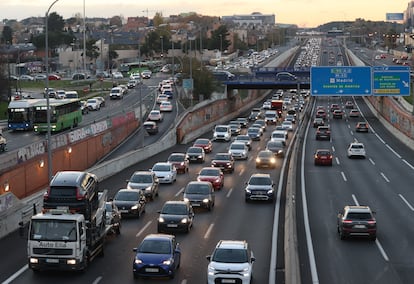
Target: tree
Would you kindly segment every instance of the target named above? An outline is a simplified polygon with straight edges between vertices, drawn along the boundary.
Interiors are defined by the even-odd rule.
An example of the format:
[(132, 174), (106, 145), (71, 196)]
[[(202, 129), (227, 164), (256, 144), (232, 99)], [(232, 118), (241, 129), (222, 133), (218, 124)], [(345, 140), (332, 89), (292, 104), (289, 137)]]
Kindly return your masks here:
[(62, 16), (58, 15), (55, 11), (48, 16), (48, 28), (49, 32), (54, 33), (59, 33), (63, 32), (65, 24), (65, 23)]
[(1, 39), (1, 43), (4, 44), (13, 42), (12, 41), (12, 37), (13, 33), (11, 27), (9, 26), (4, 26), (2, 33)]
[(122, 20), (120, 16), (114, 16), (110, 19), (109, 24), (110, 22), (110, 26), (122, 27)]
[(164, 23), (162, 13), (160, 12), (156, 12), (156, 14), (154, 16), (153, 20), (153, 24), (156, 28), (157, 27), (163, 24)]
[(86, 42), (86, 56), (92, 59), (92, 60), (96, 59), (100, 55), (99, 48), (95, 45), (96, 41), (95, 39), (91, 39)]
[(229, 40), (227, 40), (227, 36), (229, 36), (228, 28), (224, 25), (222, 25), (212, 32), (211, 37), (207, 44), (208, 48), (211, 49), (216, 49), (221, 50), (223, 51), (227, 49), (230, 44), (231, 44)]

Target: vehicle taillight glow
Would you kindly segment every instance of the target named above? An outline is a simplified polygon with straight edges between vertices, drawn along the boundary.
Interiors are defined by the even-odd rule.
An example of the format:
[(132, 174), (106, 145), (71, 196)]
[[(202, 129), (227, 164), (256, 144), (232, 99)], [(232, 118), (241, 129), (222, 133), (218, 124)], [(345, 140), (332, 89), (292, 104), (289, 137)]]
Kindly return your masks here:
[(79, 200), (83, 200), (85, 199), (85, 195), (82, 195), (81, 192), (80, 194), (81, 190), (82, 189), (78, 188), (76, 190), (76, 199)]
[(376, 221), (374, 220), (368, 220), (368, 224), (372, 225), (376, 224)]
[(353, 221), (351, 220), (345, 220), (347, 219), (343, 220), (343, 223), (348, 224), (352, 224)]

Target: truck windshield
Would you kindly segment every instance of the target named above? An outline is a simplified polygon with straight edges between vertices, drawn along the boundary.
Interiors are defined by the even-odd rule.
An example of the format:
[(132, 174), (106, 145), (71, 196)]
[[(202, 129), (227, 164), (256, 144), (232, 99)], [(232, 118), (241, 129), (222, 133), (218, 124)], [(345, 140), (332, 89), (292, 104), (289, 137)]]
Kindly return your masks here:
[(30, 230), (30, 240), (49, 241), (77, 241), (76, 226), (76, 221), (60, 220), (48, 220), (32, 220)]

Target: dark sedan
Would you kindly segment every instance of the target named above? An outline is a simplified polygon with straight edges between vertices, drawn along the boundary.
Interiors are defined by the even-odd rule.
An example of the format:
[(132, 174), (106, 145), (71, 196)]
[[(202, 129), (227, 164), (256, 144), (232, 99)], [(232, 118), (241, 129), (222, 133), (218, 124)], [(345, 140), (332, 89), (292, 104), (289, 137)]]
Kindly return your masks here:
[(165, 277), (174, 278), (176, 271), (180, 266), (181, 252), (179, 245), (176, 240), (175, 236), (164, 234), (150, 234), (145, 237), (138, 247), (133, 249), (136, 254), (133, 263), (133, 274), (134, 278), (143, 277)]
[(190, 203), (185, 201), (167, 201), (163, 206), (162, 210), (158, 211), (159, 214), (157, 227), (158, 233), (164, 232), (177, 231), (189, 232), (192, 227), (193, 223), (194, 215), (193, 209)]
[(138, 218), (145, 212), (146, 200), (144, 193), (140, 190), (132, 189), (120, 189), (116, 194), (113, 201), (119, 210), (120, 213), (124, 216), (133, 216)]
[(213, 186), (210, 182), (200, 181), (192, 181), (187, 184), (184, 190), (183, 195), (184, 193), (183, 199), (191, 204), (194, 208), (199, 207), (208, 209), (209, 211), (214, 207), (215, 203), (215, 194)]
[(214, 167), (220, 168), (223, 172), (230, 172), (230, 173), (234, 172), (234, 159), (231, 153), (217, 153), (214, 157), (211, 163), (211, 166)]

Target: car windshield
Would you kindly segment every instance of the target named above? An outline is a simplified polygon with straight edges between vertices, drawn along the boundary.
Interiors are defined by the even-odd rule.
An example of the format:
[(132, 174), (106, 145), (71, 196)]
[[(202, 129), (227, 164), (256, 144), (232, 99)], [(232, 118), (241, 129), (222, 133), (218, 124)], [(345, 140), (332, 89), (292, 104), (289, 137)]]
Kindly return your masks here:
[(209, 186), (206, 184), (190, 184), (186, 186), (185, 193), (190, 194), (208, 194), (210, 190), (209, 191)]
[(199, 174), (201, 176), (217, 176), (219, 175), (219, 171), (216, 169), (202, 169)]
[(204, 139), (197, 139), (194, 144), (207, 145), (208, 144), (208, 140)]
[(144, 240), (139, 247), (137, 251), (137, 252), (141, 253), (162, 254), (171, 254), (171, 245), (169, 241), (163, 240)]
[(351, 145), (351, 148), (354, 149), (363, 149), (364, 148), (363, 145), (357, 144)]
[(251, 139), (247, 136), (237, 136), (235, 140), (244, 141), (248, 141)]
[(229, 155), (221, 154), (217, 154), (214, 158), (214, 160), (230, 160), (230, 159)]
[(188, 153), (194, 153), (199, 154), (201, 153), (201, 149), (197, 147), (193, 147), (188, 149)]
[(168, 161), (173, 162), (180, 162), (184, 160), (184, 156), (182, 155), (171, 155), (168, 160)]
[(187, 213), (187, 209), (185, 205), (181, 204), (166, 204), (163, 208), (161, 212), (163, 214), (181, 215), (186, 215)]
[(171, 171), (171, 166), (168, 164), (157, 164), (153, 166), (152, 170), (155, 171), (161, 171), (165, 172), (167, 171)]
[(261, 177), (252, 177), (249, 182), (249, 184), (256, 185), (271, 185), (272, 183), (270, 179), (269, 178)]
[(233, 144), (231, 145), (231, 149), (243, 150), (245, 147), (245, 145), (244, 144), (240, 144), (236, 143), (238, 144)]
[(114, 200), (123, 201), (135, 201), (139, 199), (139, 196), (140, 192), (138, 191), (121, 191), (117, 193), (114, 199)]
[(225, 127), (216, 127), (216, 130), (214, 131), (219, 132), (227, 132), (227, 128)]
[(216, 262), (227, 263), (244, 263), (248, 262), (248, 255), (246, 250), (240, 249), (235, 249), (220, 248), (216, 249), (212, 257), (212, 261)]
[(152, 177), (150, 175), (146, 174), (136, 174), (138, 175), (133, 175), (130, 181), (136, 183), (151, 183), (152, 181)]

